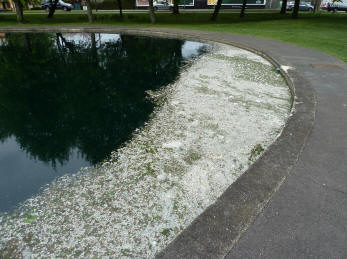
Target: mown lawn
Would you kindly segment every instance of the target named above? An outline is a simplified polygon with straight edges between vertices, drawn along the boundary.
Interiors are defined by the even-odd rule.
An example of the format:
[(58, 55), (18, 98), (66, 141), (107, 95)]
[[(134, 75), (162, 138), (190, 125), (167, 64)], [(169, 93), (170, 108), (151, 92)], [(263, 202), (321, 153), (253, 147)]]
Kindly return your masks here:
[[(273, 12), (266, 12), (249, 12), (244, 19), (240, 19), (237, 13), (220, 13), (217, 22), (210, 22), (210, 13), (185, 12), (178, 15), (173, 15), (167, 12), (161, 12), (157, 13), (157, 24), (153, 25), (149, 24), (149, 15), (145, 13), (128, 13), (124, 14), (122, 19), (118, 14), (95, 14), (95, 25), (114, 25), (133, 26), (152, 27), (150, 26), (201, 30), (249, 35), (287, 42), (302, 46), (316, 49), (322, 51), (339, 58), (347, 62), (347, 13), (321, 13), (317, 14), (301, 13), (299, 19), (291, 19), (290, 14), (284, 15), (280, 15), (277, 11)], [(21, 25), (17, 25), (15, 15), (5, 15), (0, 13), (0, 26), (54, 25), (88, 25), (86, 14), (59, 13), (52, 19), (47, 19), (45, 14), (25, 14), (25, 24)]]

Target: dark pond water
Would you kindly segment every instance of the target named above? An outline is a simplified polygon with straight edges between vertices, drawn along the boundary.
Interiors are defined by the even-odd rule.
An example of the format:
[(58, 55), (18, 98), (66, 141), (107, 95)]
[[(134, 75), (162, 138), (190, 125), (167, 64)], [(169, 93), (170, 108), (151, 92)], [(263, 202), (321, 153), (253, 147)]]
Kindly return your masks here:
[(200, 43), (157, 38), (110, 34), (58, 34), (10, 34), (0, 40), (0, 212), (11, 211), (21, 202), (39, 192), (40, 188), (61, 175), (74, 173), (82, 167), (96, 164), (103, 160), (129, 138), (133, 130), (142, 125), (153, 110), (154, 106), (146, 97), (146, 90), (156, 90), (167, 85), (176, 79), (182, 67), (189, 59), (206, 51), (206, 46)]

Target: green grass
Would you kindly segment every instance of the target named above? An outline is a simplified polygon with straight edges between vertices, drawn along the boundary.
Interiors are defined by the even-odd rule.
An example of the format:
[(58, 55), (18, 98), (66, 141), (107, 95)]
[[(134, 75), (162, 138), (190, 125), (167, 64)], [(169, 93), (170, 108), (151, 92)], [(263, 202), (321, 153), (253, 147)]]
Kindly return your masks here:
[[(268, 11), (264, 13), (249, 12), (244, 19), (240, 19), (237, 13), (233, 13), (229, 12), (220, 14), (217, 22), (210, 22), (210, 13), (185, 12), (178, 15), (173, 15), (169, 13), (157, 13), (157, 24), (152, 26), (149, 22), (149, 15), (145, 13), (125, 13), (123, 19), (117, 14), (99, 14), (95, 15), (95, 25), (121, 25), (125, 26), (160, 27), (189, 29), (249, 35), (281, 41), (319, 50), (341, 59), (347, 63), (347, 14), (343, 13), (322, 13), (314, 15), (307, 13), (301, 13), (299, 19), (291, 19), (290, 14), (284, 15), (278, 14), (278, 11), (272, 12)], [(47, 19), (45, 14), (25, 14), (26, 23), (23, 25), (17, 25), (15, 15), (4, 15), (0, 14), (0, 26), (54, 25), (88, 25), (86, 14), (64, 14), (58, 14), (52, 19)]]

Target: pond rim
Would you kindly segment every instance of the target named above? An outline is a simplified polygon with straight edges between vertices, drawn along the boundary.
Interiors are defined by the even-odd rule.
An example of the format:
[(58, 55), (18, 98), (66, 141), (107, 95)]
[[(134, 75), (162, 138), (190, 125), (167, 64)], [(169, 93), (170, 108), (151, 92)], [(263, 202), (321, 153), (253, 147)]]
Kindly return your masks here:
[[(210, 32), (160, 28), (119, 27), (103, 26), (73, 26), (69, 27), (55, 26), (28, 26), (24, 27), (6, 27), (0, 28), (0, 32), (7, 33), (37, 33), (52, 32), (75, 33), (115, 33), (148, 36), (153, 36), (196, 41), (209, 43), (214, 42), (226, 44), (250, 51), (266, 59), (276, 68), (280, 68), (280, 72), (286, 81), (291, 94), (291, 112), (279, 137), (273, 142), (259, 159), (254, 163), (233, 183), (227, 189), (220, 197), (201, 214), (185, 229), (163, 250), (155, 257), (160, 258), (195, 258), (199, 257), (224, 258), (241, 236), (253, 222), (279, 188), (291, 171), (298, 159), (312, 130), (315, 118), (316, 96), (311, 84), (294, 69), (289, 70), (282, 68), (279, 61), (272, 55), (266, 51), (253, 46), (251, 40), (257, 40), (255, 37)], [(240, 37), (249, 38), (250, 42), (245, 43)]]

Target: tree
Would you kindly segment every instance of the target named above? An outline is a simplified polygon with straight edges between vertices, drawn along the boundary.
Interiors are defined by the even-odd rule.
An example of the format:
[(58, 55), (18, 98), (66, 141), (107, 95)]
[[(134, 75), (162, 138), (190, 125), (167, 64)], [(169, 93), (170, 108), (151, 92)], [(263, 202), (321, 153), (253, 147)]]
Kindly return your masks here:
[(214, 12), (211, 18), (212, 21), (216, 21), (217, 17), (219, 13), (220, 8), (222, 3), (222, 0), (218, 0), (214, 10)]
[(179, 14), (179, 4), (180, 0), (173, 0), (173, 5), (174, 3), (173, 10), (173, 14)]
[(21, 1), (22, 0), (16, 0), (14, 1), (15, 5), (15, 6), (17, 18), (18, 23), (23, 23), (24, 19), (23, 12), (23, 5)]
[(55, 1), (50, 0), (50, 4), (48, 18), (52, 18), (54, 14), (59, 0), (53, 0)]
[(314, 4), (314, 8), (313, 13), (317, 13), (315, 12), (319, 11), (322, 0), (316, 0)]
[(149, 0), (149, 5), (150, 19), (152, 24), (154, 24), (156, 21), (155, 13), (154, 11), (153, 0)]
[(280, 14), (286, 14), (287, 2), (287, 0), (283, 0), (282, 3)]
[(88, 19), (89, 23), (93, 23), (93, 19), (92, 8), (90, 0), (86, 0), (87, 5), (87, 9)]
[(122, 15), (122, 4), (121, 0), (117, 0), (118, 2), (119, 9), (120, 15), (121, 17)]
[(245, 10), (247, 2), (247, 0), (243, 0), (243, 4), (242, 5), (240, 14), (240, 18), (243, 18), (245, 15)]
[(294, 19), (298, 17), (299, 8), (300, 2), (300, 0), (295, 0), (295, 2), (292, 14), (292, 18), (294, 18)]
[(67, 41), (63, 35), (61, 34), (63, 33), (56, 33), (56, 44), (58, 52), (60, 55), (65, 64), (69, 63), (65, 60), (63, 53), (67, 51), (65, 50), (69, 50), (70, 53), (75, 53), (75, 45), (71, 42)]

